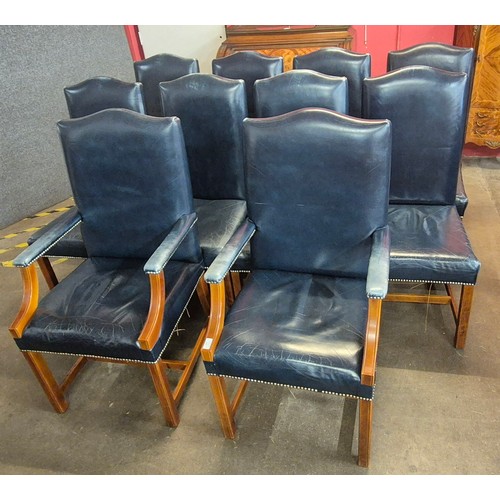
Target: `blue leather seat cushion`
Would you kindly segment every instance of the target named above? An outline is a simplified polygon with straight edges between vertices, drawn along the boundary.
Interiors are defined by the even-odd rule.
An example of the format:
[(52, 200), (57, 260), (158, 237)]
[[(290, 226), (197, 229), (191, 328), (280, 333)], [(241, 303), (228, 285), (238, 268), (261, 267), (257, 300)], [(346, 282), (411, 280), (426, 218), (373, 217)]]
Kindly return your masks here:
[(165, 347), (203, 271), (201, 264), (186, 263), (178, 261), (170, 261), (165, 268), (165, 274), (167, 297), (162, 332), (158, 341), (151, 351), (142, 350), (135, 344), (148, 314), (150, 299), (149, 277), (143, 271), (144, 261), (132, 259), (89, 258), (42, 298), (35, 314), (21, 338), (16, 340), (18, 347), (22, 350), (44, 351), (152, 362), (158, 359)]
[(464, 227), (455, 206), (451, 205), (389, 205), (388, 221), (391, 232), (390, 279), (399, 280), (475, 284), (480, 264), (473, 252)]
[(223, 376), (229, 376), (321, 391), (352, 395), (357, 397), (372, 398), (374, 388), (361, 385), (360, 379), (367, 315), (366, 281), (362, 279), (338, 278), (310, 274), (267, 270), (253, 270), (227, 316), (221, 339), (215, 354), (214, 362), (206, 364), (207, 373)]
[[(208, 268), (215, 258), (234, 232), (243, 222), (247, 214), (246, 202), (243, 200), (216, 200), (194, 199), (194, 207), (198, 217), (198, 221), (196, 225), (203, 256), (204, 265)], [(237, 269), (244, 270), (249, 269), (249, 256), (248, 251), (244, 253), (245, 257), (237, 261)]]

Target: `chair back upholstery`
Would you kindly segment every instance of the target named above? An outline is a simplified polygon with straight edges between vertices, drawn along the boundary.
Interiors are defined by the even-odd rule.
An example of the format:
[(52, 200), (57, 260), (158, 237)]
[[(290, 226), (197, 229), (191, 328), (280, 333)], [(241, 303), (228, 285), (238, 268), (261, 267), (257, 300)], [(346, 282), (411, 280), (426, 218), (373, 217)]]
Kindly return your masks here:
[(248, 117), (255, 117), (254, 90), (254, 82), (259, 79), (271, 77), (281, 73), (284, 71), (283, 57), (270, 57), (254, 51), (241, 51), (212, 61), (212, 74), (233, 79), (242, 79), (245, 83), (248, 111)]
[[(126, 110), (108, 109), (82, 118), (59, 121), (58, 127), (75, 202), (82, 217), (82, 234), (89, 257), (106, 257), (148, 259), (181, 215), (194, 212), (187, 161), (180, 122), (176, 117), (161, 118), (151, 117)], [(178, 260), (199, 261), (200, 252), (196, 236), (193, 232), (175, 255)]]
[(297, 109), (309, 107), (320, 107), (346, 114), (348, 113), (348, 85), (346, 77), (336, 77), (327, 75), (310, 70), (292, 70), (269, 78), (257, 80), (255, 84), (255, 113), (257, 117), (270, 117), (289, 112)]
[(432, 42), (420, 44), (397, 51), (389, 51), (387, 61), (387, 69), (390, 71), (412, 65), (425, 65), (452, 72), (462, 72), (468, 74), (467, 94), (471, 92), (475, 65), (475, 52), (473, 48), (468, 48)]
[(101, 76), (88, 79), (72, 86), (65, 87), (64, 92), (70, 118), (79, 118), (109, 108), (121, 108), (144, 114), (145, 110), (143, 87), (141, 83), (135, 82), (126, 82), (110, 77)]
[(364, 79), (370, 77), (371, 73), (371, 55), (357, 53), (338, 47), (321, 49), (301, 56), (295, 56), (293, 63), (294, 69), (311, 69), (328, 75), (337, 76), (344, 76), (348, 78), (349, 115), (357, 117), (361, 117), (362, 109), (362, 84)]
[(466, 111), (466, 94), (464, 90), (467, 84), (467, 77), (465, 73), (454, 73), (426, 66), (412, 66), (393, 71), (382, 76), (366, 79), (364, 83), (364, 117), (371, 119), (389, 118), (393, 125), (391, 186), (390, 203), (443, 205), (455, 203), (457, 181), (463, 144)]
[(256, 224), (257, 230), (251, 241), (253, 269), (280, 270), (350, 277), (366, 277), (373, 230), (387, 224), (391, 145), (391, 124), (386, 120), (365, 120), (349, 117), (325, 109), (301, 109), (278, 117), (247, 119), (244, 124), (246, 141), (246, 172), (248, 217)]
[(243, 120), (247, 115), (245, 85), (243, 80), (229, 79), (209, 74), (191, 74), (169, 82), (160, 83), (160, 91), (163, 109), (166, 116), (176, 116), (180, 118), (185, 140), (194, 197), (202, 199), (244, 199), (244, 174), (243, 170), (244, 160)]
[(147, 114), (154, 116), (162, 116), (161, 100), (159, 90), (159, 83), (165, 81), (170, 81), (190, 73), (199, 73), (199, 64), (197, 59), (190, 58), (186, 58), (170, 54), (157, 54), (143, 60), (134, 62), (134, 68), (136, 80), (143, 83)]

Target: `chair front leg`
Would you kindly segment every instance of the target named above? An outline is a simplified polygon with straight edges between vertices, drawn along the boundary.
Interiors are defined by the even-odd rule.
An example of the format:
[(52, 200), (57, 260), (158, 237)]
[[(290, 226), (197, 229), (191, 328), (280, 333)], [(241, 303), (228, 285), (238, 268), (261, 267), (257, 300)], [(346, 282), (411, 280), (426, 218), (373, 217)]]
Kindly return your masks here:
[(474, 285), (462, 285), (459, 309), (455, 337), (455, 348), (460, 349), (464, 349), (466, 342), (469, 320), (473, 297), (474, 289)]
[(156, 363), (148, 366), (162, 408), (166, 422), (169, 427), (177, 427), (179, 423), (180, 419), (177, 407), (164, 369), (160, 361)]
[(42, 355), (34, 352), (22, 352), (25, 358), (30, 366), (43, 389), (53, 407), (57, 413), (64, 413), (68, 408), (68, 403), (61, 388), (56, 381), (51, 371)]
[(234, 414), (228, 393), (224, 378), (216, 376), (208, 376), (211, 388), (219, 416), (223, 432), (225, 437), (232, 440), (235, 439), (236, 433), (236, 426), (234, 418)]
[(373, 400), (359, 400), (359, 427), (358, 450), (358, 465), (362, 467), (368, 467), (369, 465), (371, 446)]

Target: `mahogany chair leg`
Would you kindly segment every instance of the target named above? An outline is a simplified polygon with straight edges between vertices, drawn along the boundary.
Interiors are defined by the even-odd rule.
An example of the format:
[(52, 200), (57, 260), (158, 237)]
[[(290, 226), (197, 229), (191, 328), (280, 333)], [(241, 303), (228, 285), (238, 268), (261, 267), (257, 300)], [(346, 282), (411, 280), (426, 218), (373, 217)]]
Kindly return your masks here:
[(58, 280), (56, 276), (50, 261), (47, 257), (42, 257), (37, 260), (39, 265), (40, 269), (49, 288), (50, 289), (54, 288), (58, 284)]
[(199, 281), (196, 289), (197, 295), (201, 305), (204, 312), (207, 317), (210, 313), (210, 306), (209, 289), (208, 285), (202, 277)]
[(455, 348), (462, 349), (465, 347), (468, 328), (470, 314), (474, 290), (474, 285), (462, 285), (459, 309), (458, 314), (455, 338)]
[(212, 392), (214, 397), (222, 428), (224, 435), (227, 439), (235, 439), (236, 433), (236, 425), (234, 419), (234, 414), (231, 408), (231, 405), (226, 386), (225, 381), (222, 377), (212, 376), (208, 376)]
[(57, 413), (63, 413), (67, 410), (69, 405), (64, 395), (63, 391), (56, 381), (47, 363), (41, 354), (33, 352), (22, 352), (47, 396), (50, 402)]
[(237, 297), (241, 290), (242, 286), (241, 273), (235, 272), (231, 273), (230, 272), (230, 277), (233, 289), (233, 293), (235, 297)]
[(225, 286), (226, 300), (229, 308), (233, 304), (236, 297), (233, 287), (233, 283), (231, 277), (231, 273), (229, 273), (225, 276), (224, 280)]
[(179, 415), (166, 374), (161, 362), (156, 363), (148, 366), (164, 414), (166, 422), (169, 427), (177, 427), (180, 419)]
[(372, 418), (373, 404), (373, 400), (359, 400), (359, 431), (358, 454), (358, 465), (362, 467), (368, 467), (370, 458), (371, 440)]

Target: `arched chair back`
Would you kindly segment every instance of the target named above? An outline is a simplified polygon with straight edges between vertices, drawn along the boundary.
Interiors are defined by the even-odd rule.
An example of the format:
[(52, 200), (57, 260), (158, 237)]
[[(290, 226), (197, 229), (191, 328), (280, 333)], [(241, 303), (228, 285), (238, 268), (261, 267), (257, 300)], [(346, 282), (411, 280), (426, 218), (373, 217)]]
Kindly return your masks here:
[(246, 214), (244, 175), (244, 154), (243, 121), (247, 114), (247, 107), (244, 81), (240, 79), (230, 79), (210, 74), (190, 74), (160, 85), (160, 89), (163, 113), (168, 116), (176, 116), (180, 118), (184, 135), (196, 210), (199, 218), (198, 229), (206, 267), (213, 260), (234, 230), (242, 221)]
[(255, 81), (255, 112), (257, 117), (267, 117), (279, 115), (302, 108), (313, 107), (325, 108), (344, 114), (348, 114), (348, 83), (346, 77), (335, 77), (309, 70), (291, 70), (284, 73), (268, 78)]
[[(474, 75), (475, 63), (475, 53), (474, 49), (454, 46), (446, 44), (432, 42), (415, 45), (398, 51), (390, 51), (388, 54), (387, 65), (388, 71), (398, 69), (412, 65), (424, 65), (433, 67), (448, 71), (466, 73), (468, 77), (466, 89), (467, 97), (467, 110), (469, 105)], [(458, 177), (456, 198), (455, 203), (460, 216), (464, 216), (468, 203), (468, 198), (466, 193), (462, 175), (462, 170), (460, 169)], [(468, 120), (466, 115), (463, 120)], [(466, 131), (464, 126), (464, 135)]]
[(140, 82), (125, 82), (114, 78), (102, 76), (98, 76), (84, 81), (74, 85), (65, 87), (64, 92), (70, 118), (79, 118), (105, 109), (114, 108), (119, 108), (126, 109), (140, 113), (145, 115), (145, 108), (143, 86)]
[(357, 117), (362, 117), (362, 84), (364, 79), (370, 77), (371, 73), (371, 54), (365, 54), (357, 53), (338, 47), (321, 49), (301, 56), (295, 56), (293, 62), (293, 69), (311, 69), (328, 75), (337, 76), (344, 76), (348, 78), (349, 98), (349, 115)]
[(454, 203), (463, 143), (466, 109), (466, 99), (464, 91), (468, 79), (464, 73), (454, 73), (424, 66), (401, 68), (381, 76), (364, 80), (364, 117), (372, 119), (385, 117), (393, 123), (392, 163), (390, 203), (400, 203), (445, 205)]
[(466, 73), (468, 77), (467, 88), (468, 95), (471, 89), (474, 75), (475, 61), (475, 52), (473, 48), (459, 47), (441, 43), (432, 42), (415, 45), (401, 50), (388, 52), (387, 65), (387, 70), (390, 71), (412, 65), (422, 65), (429, 66), (453, 72), (461, 72)]
[(163, 53), (154, 55), (146, 59), (134, 62), (134, 68), (136, 80), (143, 83), (147, 114), (154, 116), (162, 116), (161, 102), (159, 88), (159, 83), (165, 81), (169, 81), (188, 74), (199, 72), (199, 63), (197, 59), (182, 57), (170, 54)]
[(249, 117), (255, 116), (254, 92), (254, 82), (259, 79), (266, 78), (282, 73), (284, 69), (283, 57), (270, 57), (254, 51), (241, 51), (212, 61), (212, 74), (233, 79), (240, 79), (244, 80), (246, 89), (248, 112)]

